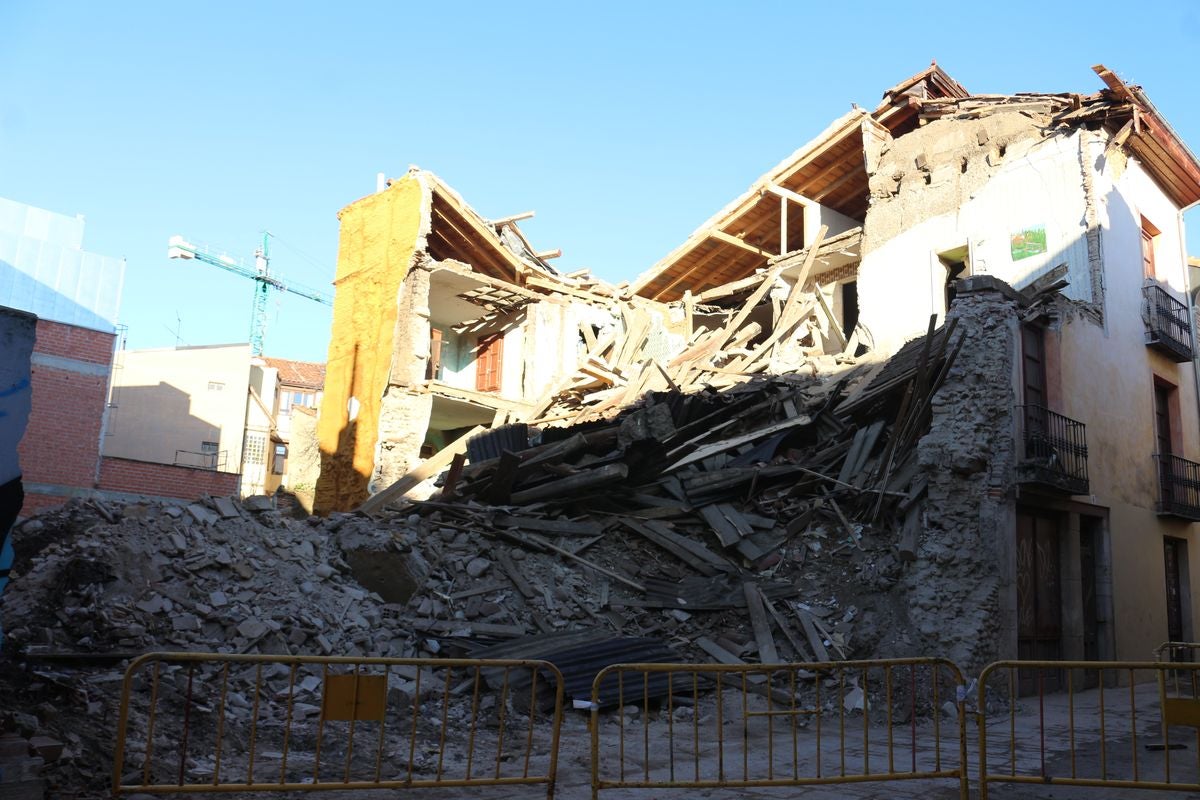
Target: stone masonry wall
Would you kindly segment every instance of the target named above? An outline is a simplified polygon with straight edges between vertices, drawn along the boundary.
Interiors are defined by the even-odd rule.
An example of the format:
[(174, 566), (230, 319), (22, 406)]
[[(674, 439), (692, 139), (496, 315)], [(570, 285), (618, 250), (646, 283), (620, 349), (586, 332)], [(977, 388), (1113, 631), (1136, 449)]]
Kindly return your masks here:
[(379, 415), (378, 440), (374, 471), (371, 477), (371, 491), (376, 492), (396, 482), (420, 462), (420, 451), (426, 435), (432, 410), (432, 395), (423, 389), (427, 363), (430, 356), (430, 311), (429, 306), (430, 276), (428, 256), (421, 253), (400, 288), (388, 384), (381, 400)]
[(1015, 446), (1013, 375), (1018, 332), (1016, 295), (1005, 284), (987, 276), (963, 280), (949, 317), (958, 319), (958, 329), (967, 339), (945, 381), (933, 400), (931, 430), (918, 444), (919, 463), (929, 482), (917, 559), (906, 575), (912, 625), (925, 652), (950, 658), (962, 668), (973, 670), (1010, 652), (1006, 642), (1015, 640), (1015, 609), (1008, 607), (1015, 519), (1015, 503), (1012, 489)]

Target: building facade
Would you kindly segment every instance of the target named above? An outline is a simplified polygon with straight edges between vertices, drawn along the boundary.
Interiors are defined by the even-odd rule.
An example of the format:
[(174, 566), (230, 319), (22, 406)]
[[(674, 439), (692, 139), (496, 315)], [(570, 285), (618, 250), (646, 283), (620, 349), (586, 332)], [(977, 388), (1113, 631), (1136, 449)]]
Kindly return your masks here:
[(101, 444), (105, 434), (110, 369), (117, 338), (117, 325), (125, 262), (83, 249), (84, 218), (71, 217), (0, 198), (0, 305), (34, 314), (38, 317), (32, 364), (32, 412), (19, 452), (26, 494), (23, 514), (58, 505), (71, 497), (95, 491), (101, 485)]
[[(947, 655), (966, 667), (1001, 658), (1147, 658), (1162, 640), (1194, 639), (1200, 592), (1190, 564), (1200, 546), (1200, 408), (1183, 211), (1200, 201), (1200, 164), (1143, 93), (1100, 66), (1098, 92), (975, 96), (935, 64), (887, 90), (874, 111), (856, 107), (759, 179), (631, 284), (613, 287), (558, 274), (535, 254), (509, 220), (484, 220), (435, 177), (419, 170), (343, 210), (330, 371), (319, 434), (323, 460), (317, 507), (346, 510), (402, 476), (405, 488), (449, 465), (446, 444), (464, 431), (515, 420), (542, 426), (581, 420), (587, 413), (548, 414), (547, 390), (599, 412), (669, 385), (718, 390), (757, 372), (824, 369), (830, 374), (856, 357), (880, 360), (914, 347), (929, 330), (958, 354), (931, 402), (929, 430), (919, 441), (911, 468), (920, 479), (904, 525), (915, 537), (903, 578), (919, 652)], [(695, 381), (687, 363), (713, 354)]]

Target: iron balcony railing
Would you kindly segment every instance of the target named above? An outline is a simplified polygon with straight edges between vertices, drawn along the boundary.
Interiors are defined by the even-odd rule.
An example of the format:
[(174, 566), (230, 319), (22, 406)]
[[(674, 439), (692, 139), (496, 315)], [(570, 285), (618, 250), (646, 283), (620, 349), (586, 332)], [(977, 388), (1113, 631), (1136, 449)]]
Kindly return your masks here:
[(1176, 362), (1186, 362), (1191, 360), (1193, 355), (1193, 338), (1186, 305), (1175, 298), (1160, 285), (1153, 284), (1143, 287), (1143, 315), (1146, 328), (1145, 332), (1146, 344), (1157, 349)]
[(181, 450), (175, 450), (174, 465), (202, 469), (224, 471), (227, 464), (227, 451), (211, 452), (200, 452)]
[(1019, 483), (1036, 484), (1074, 495), (1088, 494), (1089, 488), (1087, 457), (1086, 430), (1084, 424), (1037, 405), (1017, 405), (1017, 411), (1019, 448), (1017, 466)]
[(1191, 520), (1200, 520), (1200, 464), (1171, 454), (1155, 454), (1159, 484), (1159, 494), (1156, 508), (1157, 514), (1175, 516)]

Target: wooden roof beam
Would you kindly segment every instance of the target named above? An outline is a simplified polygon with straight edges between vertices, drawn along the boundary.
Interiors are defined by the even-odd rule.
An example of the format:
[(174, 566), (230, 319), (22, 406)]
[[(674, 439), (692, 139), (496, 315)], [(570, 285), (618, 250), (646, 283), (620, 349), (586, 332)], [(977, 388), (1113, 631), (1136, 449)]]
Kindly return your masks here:
[[(464, 256), (463, 260), (473, 268), (502, 279), (509, 279), (512, 274), (505, 269), (506, 264), (487, 249), (482, 246), (442, 213), (435, 212), (437, 219), (434, 224), (431, 233), (441, 238), (448, 247)], [(447, 231), (452, 232), (459, 241), (457, 243), (447, 235)]]
[(768, 182), (763, 186), (764, 190), (791, 201), (795, 202), (800, 205), (815, 205), (816, 201), (784, 187), (774, 182)]
[(676, 288), (679, 284), (699, 270), (707, 265), (719, 255), (724, 255), (720, 247), (701, 257), (694, 265), (684, 269), (681, 273), (674, 278), (663, 288), (657, 291), (651, 299), (658, 300), (665, 294)]
[(718, 240), (741, 248), (747, 251), (766, 258), (772, 258), (778, 255), (751, 244), (743, 239), (718, 229), (709, 229), (708, 236)]
[(531, 210), (516, 214), (495, 219), (489, 220), (489, 223), (496, 228), (523, 220), (533, 218), (537, 212)]

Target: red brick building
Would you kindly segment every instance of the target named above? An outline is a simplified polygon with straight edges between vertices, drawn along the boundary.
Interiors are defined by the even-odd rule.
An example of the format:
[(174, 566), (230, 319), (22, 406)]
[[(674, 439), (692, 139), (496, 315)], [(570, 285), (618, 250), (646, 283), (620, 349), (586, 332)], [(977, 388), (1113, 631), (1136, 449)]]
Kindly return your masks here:
[(84, 221), (80, 216), (73, 218), (0, 198), (0, 304), (37, 315), (36, 340), (31, 361), (32, 407), (26, 431), (18, 449), (26, 496), (22, 514), (28, 515), (78, 496), (125, 497), (132, 495), (192, 499), (204, 493), (229, 494), (236, 491), (236, 477), (204, 470), (102, 457), (114, 352), (118, 336), (117, 320), (124, 273), (124, 261), (85, 251), (82, 246)]

